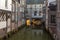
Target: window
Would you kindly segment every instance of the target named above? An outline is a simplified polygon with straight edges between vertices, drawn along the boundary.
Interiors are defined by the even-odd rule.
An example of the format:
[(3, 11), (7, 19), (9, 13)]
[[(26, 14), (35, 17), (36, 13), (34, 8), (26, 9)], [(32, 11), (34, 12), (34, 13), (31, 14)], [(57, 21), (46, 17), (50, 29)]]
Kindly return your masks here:
[(6, 14), (4, 13), (2, 14), (1, 12), (0, 17), (0, 21), (6, 21)]
[(58, 22), (58, 30), (60, 33), (60, 22)]
[(39, 15), (40, 17), (42, 12), (40, 11), (39, 11)]
[(15, 17), (13, 13), (12, 16), (12, 22), (16, 21), (14, 19)]
[(20, 3), (20, 0), (17, 1)]
[[(59, 4), (59, 12), (60, 10), (60, 3)], [(60, 0), (58, 1), (60, 2)]]
[(22, 15), (24, 18), (24, 13)]
[(55, 15), (51, 15), (51, 23), (56, 23), (56, 19), (55, 18), (56, 16)]
[(14, 4), (12, 4), (12, 10), (14, 13)]
[(34, 16), (38, 15), (37, 14), (37, 11), (34, 11)]
[(25, 4), (25, 1), (24, 0), (20, 0), (20, 4), (23, 5)]
[(8, 0), (5, 0), (5, 6), (7, 9), (8, 5)]
[(42, 6), (40, 3), (40, 8)]
[(15, 12), (16, 10), (16, 4), (14, 0), (12, 3), (12, 11)]
[(38, 12), (41, 13), (41, 11)]

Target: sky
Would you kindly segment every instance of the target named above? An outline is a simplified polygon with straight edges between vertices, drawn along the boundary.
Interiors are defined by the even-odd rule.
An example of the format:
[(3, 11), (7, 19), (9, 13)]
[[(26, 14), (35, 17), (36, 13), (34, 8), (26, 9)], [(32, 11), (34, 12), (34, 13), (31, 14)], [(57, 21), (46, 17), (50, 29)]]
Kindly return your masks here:
[[(55, 0), (48, 0), (48, 3), (55, 1)], [(49, 4), (48, 5), (49, 5)]]
[(53, 1), (56, 1), (54, 0), (48, 0), (49, 2), (49, 3)]

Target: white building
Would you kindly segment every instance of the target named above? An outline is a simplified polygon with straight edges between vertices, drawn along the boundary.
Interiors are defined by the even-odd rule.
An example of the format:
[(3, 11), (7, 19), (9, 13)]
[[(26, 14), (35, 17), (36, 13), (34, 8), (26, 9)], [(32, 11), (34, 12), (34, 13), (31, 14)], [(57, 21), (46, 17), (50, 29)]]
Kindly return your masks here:
[[(0, 0), (0, 35), (3, 37), (6, 33), (5, 32), (11, 31), (10, 30), (11, 22), (11, 18), (12, 6), (12, 0)], [(7, 31), (6, 30), (7, 27)], [(5, 30), (2, 30), (3, 29)]]
[[(0, 0), (0, 33), (1, 37), (5, 36), (8, 32), (18, 30), (18, 26), (19, 27), (24, 24), (25, 24), (25, 22), (24, 18), (25, 20), (24, 15), (24, 9), (26, 1), (24, 0)], [(4, 35), (3, 36), (3, 34), (4, 34)]]
[(30, 5), (27, 5), (27, 10), (29, 17), (31, 14), (32, 18), (39, 18), (43, 17), (43, 4), (34, 4)]
[[(12, 11), (12, 0), (0, 0), (0, 24), (2, 24), (3, 23), (3, 25), (0, 25), (0, 29), (6, 27), (6, 17), (7, 15), (10, 15), (11, 11)], [(6, 14), (8, 14), (6, 15)], [(1, 23), (1, 22), (3, 22)], [(9, 20), (10, 20), (10, 19)], [(5, 24), (4, 24), (5, 23)]]
[(43, 16), (43, 8), (45, 4), (44, 5), (44, 0), (27, 0), (26, 4), (27, 2), (26, 6), (27, 4), (27, 13), (26, 14), (27, 18), (31, 18), (29, 17), (34, 18), (42, 18)]
[(12, 10), (12, 0), (0, 0), (0, 9), (10, 11)]

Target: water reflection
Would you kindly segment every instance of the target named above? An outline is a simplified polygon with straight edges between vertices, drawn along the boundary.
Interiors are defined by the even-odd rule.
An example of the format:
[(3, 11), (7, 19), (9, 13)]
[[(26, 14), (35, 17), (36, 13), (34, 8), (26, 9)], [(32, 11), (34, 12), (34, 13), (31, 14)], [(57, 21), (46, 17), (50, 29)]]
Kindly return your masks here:
[(52, 40), (50, 36), (49, 37), (48, 33), (41, 29), (42, 30), (37, 29), (33, 29), (29, 30), (23, 29), (24, 30), (20, 30), (17, 34), (14, 35), (10, 38), (7, 40), (14, 40), (12, 39), (17, 40), (17, 39), (20, 40)]

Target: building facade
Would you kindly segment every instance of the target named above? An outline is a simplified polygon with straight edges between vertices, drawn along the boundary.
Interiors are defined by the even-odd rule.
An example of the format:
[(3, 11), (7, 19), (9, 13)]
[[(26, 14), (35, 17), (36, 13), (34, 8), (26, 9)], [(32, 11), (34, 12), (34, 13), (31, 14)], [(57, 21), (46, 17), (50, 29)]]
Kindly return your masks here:
[(21, 24), (24, 25), (25, 23), (25, 12), (26, 4), (26, 0), (20, 0), (20, 19), (21, 17), (20, 21), (21, 19)]
[(56, 1), (52, 1), (54, 2), (49, 3), (49, 7), (48, 14), (49, 12), (48, 17), (49, 21), (48, 19), (49, 25), (48, 23), (49, 27), (49, 31), (53, 38), (56, 39), (57, 35), (57, 24), (56, 26), (57, 22), (56, 24), (57, 20), (56, 20), (57, 8)]
[[(56, 0), (56, 4), (57, 4), (57, 10), (54, 13), (52, 12), (53, 13), (52, 15), (55, 15), (55, 19), (54, 18), (51, 18), (54, 19), (54, 20), (51, 21), (54, 22), (54, 20), (55, 20), (55, 23), (51, 25), (53, 25), (52, 31), (50, 27), (50, 30), (52, 34), (55, 34), (53, 35), (54, 36), (55, 40), (60, 40), (60, 0)], [(53, 2), (55, 6), (55, 3)], [(51, 15), (51, 13), (48, 14)], [(49, 24), (51, 26), (50, 23)], [(56, 25), (55, 25), (56, 22)], [(55, 19), (56, 19), (56, 20)]]
[(57, 23), (57, 40), (60, 40), (60, 0), (56, 0), (57, 4), (57, 12), (56, 16), (58, 17), (56, 17)]
[(11, 29), (10, 30), (11, 26), (11, 15), (12, 7), (11, 3), (12, 5), (12, 0), (0, 0), (0, 34), (2, 38), (5, 34), (6, 36), (6, 32), (10, 31)]
[(30, 5), (27, 5), (28, 16), (29, 14), (29, 17), (31, 13), (31, 17), (34, 18), (39, 18), (43, 17), (43, 11), (42, 13), (43, 7), (42, 9), (43, 5), (44, 4), (34, 4)]
[(15, 30), (18, 30), (18, 27), (22, 26), (21, 25), (20, 21), (21, 23), (20, 18), (20, 0), (0, 0), (0, 34), (1, 36), (0, 37), (2, 37), (6, 36), (8, 32)]
[(20, 25), (20, 0), (12, 0), (12, 30), (17, 29)]
[(40, 19), (38, 18), (43, 18), (43, 14), (44, 16), (43, 12), (44, 2), (44, 0), (29, 0), (31, 1), (27, 0), (26, 4), (27, 6), (25, 7), (27, 7), (26, 11), (27, 9), (26, 14), (26, 18), (29, 18), (31, 20), (32, 19), (36, 19), (36, 18)]

